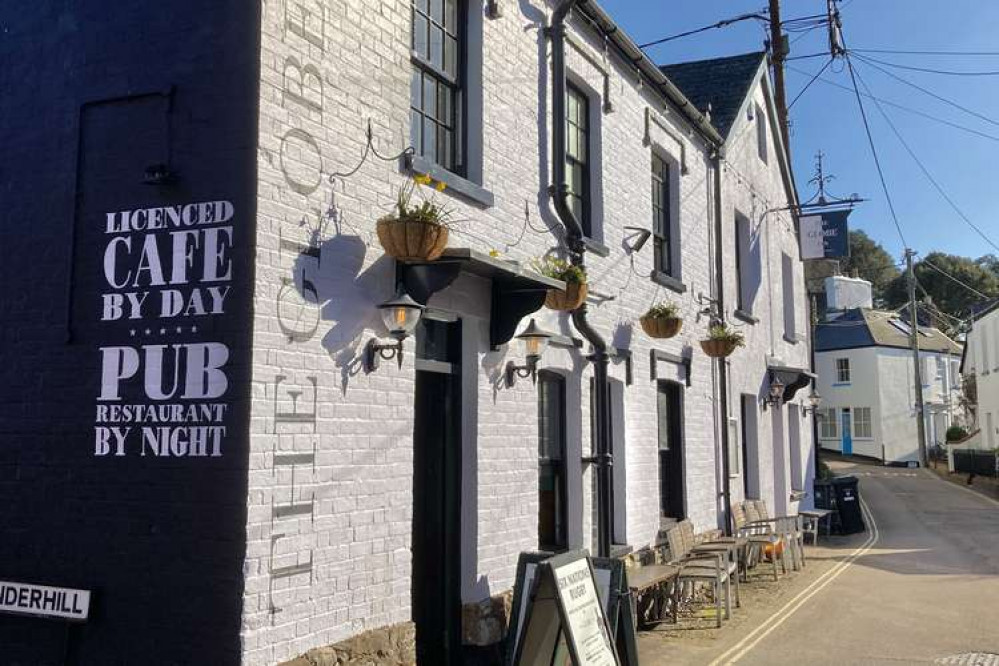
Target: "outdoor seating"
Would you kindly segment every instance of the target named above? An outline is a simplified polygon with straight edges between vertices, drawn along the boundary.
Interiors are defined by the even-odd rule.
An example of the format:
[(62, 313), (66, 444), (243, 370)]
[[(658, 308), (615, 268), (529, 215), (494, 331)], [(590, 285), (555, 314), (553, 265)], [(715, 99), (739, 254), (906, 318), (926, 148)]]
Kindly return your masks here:
[(711, 587), (716, 611), (716, 626), (721, 626), (722, 618), (722, 596), (724, 593), (724, 616), (726, 620), (731, 616), (732, 602), (732, 578), (735, 573), (736, 592), (738, 595), (738, 563), (733, 555), (735, 551), (731, 544), (718, 544), (721, 548), (715, 549), (709, 544), (698, 544), (694, 537), (692, 525), (689, 521), (683, 521), (667, 531), (667, 535), (672, 563), (680, 566), (673, 588), (673, 597), (671, 605), (674, 623), (678, 622), (681, 596), (688, 584), (705, 583)]
[[(733, 525), (733, 534), (747, 538), (748, 544), (745, 560), (745, 574), (747, 582), (749, 569), (755, 567), (757, 563), (764, 560), (768, 550), (773, 568), (774, 581), (778, 580), (777, 555), (783, 548), (783, 537), (774, 530), (772, 525), (766, 522), (756, 522), (758, 518), (758, 513), (755, 507), (749, 502), (744, 503), (736, 502), (731, 505), (731, 514)], [(782, 568), (786, 574), (786, 564), (782, 559)]]
[(751, 503), (755, 505), (758, 523), (768, 523), (773, 525), (774, 531), (784, 538), (785, 546), (783, 554), (784, 557), (790, 556), (792, 569), (797, 570), (805, 566), (804, 541), (801, 516), (797, 515), (770, 517), (765, 501), (755, 500)]
[(813, 545), (817, 545), (818, 541), (818, 537), (822, 527), (823, 522), (825, 522), (825, 530), (827, 535), (830, 533), (829, 520), (833, 512), (829, 510), (816, 508), (798, 511), (802, 521), (803, 543), (805, 536), (811, 535)]

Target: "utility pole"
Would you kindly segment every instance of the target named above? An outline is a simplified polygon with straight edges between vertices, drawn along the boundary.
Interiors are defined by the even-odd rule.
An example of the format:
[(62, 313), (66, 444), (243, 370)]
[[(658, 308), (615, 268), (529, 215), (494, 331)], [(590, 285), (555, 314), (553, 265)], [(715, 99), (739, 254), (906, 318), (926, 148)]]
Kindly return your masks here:
[(789, 51), (789, 47), (786, 37), (783, 33), (780, 12), (780, 0), (769, 0), (770, 28), (771, 32), (770, 41), (771, 63), (773, 67), (774, 81), (774, 93), (782, 139), (786, 149), (790, 152), (789, 139), (789, 125), (784, 74), (784, 62)]
[(927, 467), (927, 448), (924, 415), (924, 408), (921, 366), (919, 352), (917, 304), (916, 299), (916, 283), (913, 266), (913, 256), (917, 253), (906, 247), (905, 254), (907, 269), (907, 279), (909, 296), (910, 324), (911, 330), (910, 334), (911, 346), (913, 354), (917, 425), (919, 449), (919, 462), (922, 467)]

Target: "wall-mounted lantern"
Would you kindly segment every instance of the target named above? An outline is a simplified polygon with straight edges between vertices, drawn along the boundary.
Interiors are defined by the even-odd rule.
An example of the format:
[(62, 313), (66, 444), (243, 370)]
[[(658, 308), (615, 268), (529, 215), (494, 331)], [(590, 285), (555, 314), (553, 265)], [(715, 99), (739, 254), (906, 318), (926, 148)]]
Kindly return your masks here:
[(507, 388), (514, 387), (517, 377), (525, 378), (531, 377), (532, 383), (536, 383), (537, 365), (552, 335), (540, 328), (532, 317), (528, 327), (520, 334), (514, 338), (523, 341), (526, 358), (526, 364), (518, 367), (512, 360), (507, 363), (505, 376)]
[(805, 410), (813, 415), (813, 416), (818, 415), (818, 411), (822, 401), (822, 397), (813, 387), (811, 392), (806, 399), (807, 403)]
[(395, 339), (395, 343), (387, 344), (380, 343), (375, 339), (371, 339), (365, 348), (364, 361), (365, 371), (370, 373), (378, 368), (378, 362), (379, 358), (386, 360), (396, 358), (400, 369), (403, 365), (403, 342), (414, 330), (425, 308), (409, 296), (401, 285), (393, 298), (378, 305), (383, 322), (391, 337)]
[(783, 400), (785, 385), (776, 374), (771, 373), (769, 390), (767, 395), (763, 401), (764, 410), (770, 407), (775, 407), (779, 408)]

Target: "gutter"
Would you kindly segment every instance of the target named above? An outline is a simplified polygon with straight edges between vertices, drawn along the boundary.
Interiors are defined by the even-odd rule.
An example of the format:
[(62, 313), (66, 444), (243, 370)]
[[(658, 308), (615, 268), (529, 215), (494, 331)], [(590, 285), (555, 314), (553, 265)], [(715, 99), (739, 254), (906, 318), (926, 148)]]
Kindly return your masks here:
[[(697, 109), (685, 96), (644, 53), (601, 7), (591, 0), (578, 0), (574, 2), (564, 1), (555, 12), (556, 16), (565, 5), (577, 5), (592, 25), (613, 45), (621, 58), (638, 69), (697, 130), (709, 142), (719, 147), (724, 143), (724, 139), (713, 126), (706, 115)], [(570, 9), (564, 9), (562, 21)], [(553, 14), (553, 28), (556, 21)]]
[[(611, 440), (608, 371), (610, 357), (607, 343), (587, 320), (588, 304), (584, 303), (572, 313), (572, 320), (575, 327), (590, 344), (593, 351), (589, 357), (594, 367), (594, 421), (595, 449), (594, 462), (597, 468), (598, 557), (611, 557), (613, 506), (612, 479), (613, 454)], [(552, 195), (557, 216), (566, 228), (568, 248), (571, 264), (585, 268), (585, 248), (581, 223), (575, 218), (568, 201), (569, 188), (565, 170), (566, 150), (566, 69), (565, 64), (566, 20), (570, 11), (581, 0), (562, 0), (554, 12), (548, 33), (552, 44), (552, 81), (553, 85), (552, 118), (552, 151), (553, 173)]]

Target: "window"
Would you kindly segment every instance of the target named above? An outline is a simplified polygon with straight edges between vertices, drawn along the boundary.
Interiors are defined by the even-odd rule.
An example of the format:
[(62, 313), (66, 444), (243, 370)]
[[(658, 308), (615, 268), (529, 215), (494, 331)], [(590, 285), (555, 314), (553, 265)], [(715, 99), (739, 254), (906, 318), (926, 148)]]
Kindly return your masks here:
[(590, 208), (590, 186), (589, 157), (590, 153), (589, 136), (589, 100), (581, 90), (569, 84), (567, 88), (566, 119), (567, 124), (566, 173), (568, 182), (570, 207), (574, 215), (581, 225), (584, 235), (588, 237), (592, 236)]
[(912, 330), (909, 324), (905, 322), (898, 318), (894, 318), (889, 320), (890, 324), (895, 328), (910, 338), (912, 334)]
[(838, 423), (837, 419), (836, 408), (824, 408), (819, 410), (817, 415), (819, 419), (820, 429), (820, 439), (838, 439)]
[(760, 106), (756, 104), (756, 116), (758, 155), (761, 161), (767, 163), (768, 157), (766, 116)]
[(851, 375), (850, 362), (848, 358), (837, 358), (836, 362), (837, 382), (842, 383), (847, 383), (851, 382)]
[(748, 499), (757, 499), (761, 497), (760, 478), (757, 409), (757, 399), (755, 395), (749, 394), (740, 394), (740, 412), (742, 427), (741, 437), (743, 469), (743, 483), (744, 497)]
[(680, 519), (685, 518), (683, 488), (682, 405), (682, 390), (676, 382), (660, 381), (657, 388), (658, 444), (660, 495), (660, 511), (662, 516)]
[(540, 371), (538, 378), (539, 473), (538, 491), (539, 496), (538, 537), (540, 549), (554, 551), (566, 550), (567, 545), (566, 528), (567, 518), (565, 444), (565, 381), (560, 375), (547, 371)]
[(853, 437), (868, 439), (873, 438), (872, 429), (871, 407), (857, 407), (853, 409), (853, 416), (854, 420), (853, 427)]
[(447, 170), (457, 173), (464, 173), (461, 126), (462, 68), (463, 52), (460, 0), (412, 0), (412, 13), (411, 142), (417, 153)]
[(736, 226), (736, 254), (737, 302), (737, 309), (746, 314), (751, 314), (760, 272), (755, 270), (755, 261), (753, 255), (750, 222), (746, 217), (737, 214), (735, 222)]
[(788, 405), (787, 415), (788, 425), (789, 456), (791, 481), (790, 486), (793, 491), (800, 491), (805, 488), (804, 473), (802, 460), (801, 439), (801, 414), (797, 405), (792, 403)]
[(786, 340), (793, 342), (797, 341), (796, 325), (795, 298), (795, 288), (794, 269), (791, 257), (786, 254), (782, 254), (782, 281), (783, 303), (784, 325), (784, 336)]
[(654, 270), (661, 273), (674, 277), (673, 257), (673, 231), (671, 221), (670, 188), (670, 169), (669, 164), (654, 152), (652, 158), (652, 191), (654, 254)]

